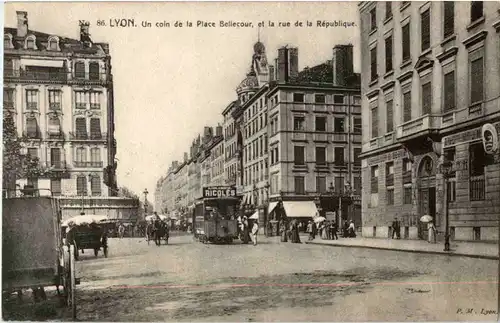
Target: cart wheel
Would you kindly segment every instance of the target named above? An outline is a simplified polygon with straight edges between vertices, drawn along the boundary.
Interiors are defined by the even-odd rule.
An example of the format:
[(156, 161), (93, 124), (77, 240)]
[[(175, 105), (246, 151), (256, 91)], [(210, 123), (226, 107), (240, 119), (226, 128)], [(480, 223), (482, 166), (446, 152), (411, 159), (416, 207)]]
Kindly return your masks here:
[(94, 254), (97, 258), (99, 250), (98, 248), (94, 248)]
[(103, 250), (105, 258), (109, 257), (108, 256), (108, 248), (109, 247), (105, 246), (104, 245)]

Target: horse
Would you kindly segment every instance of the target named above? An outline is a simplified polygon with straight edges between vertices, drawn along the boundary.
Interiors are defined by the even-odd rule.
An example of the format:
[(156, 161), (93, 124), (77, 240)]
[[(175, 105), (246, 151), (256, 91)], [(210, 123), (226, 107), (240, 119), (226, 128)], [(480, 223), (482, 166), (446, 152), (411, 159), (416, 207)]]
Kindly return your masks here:
[(148, 223), (146, 229), (146, 239), (149, 245), (149, 241), (151, 240), (154, 240), (155, 228), (154, 224), (152, 223)]

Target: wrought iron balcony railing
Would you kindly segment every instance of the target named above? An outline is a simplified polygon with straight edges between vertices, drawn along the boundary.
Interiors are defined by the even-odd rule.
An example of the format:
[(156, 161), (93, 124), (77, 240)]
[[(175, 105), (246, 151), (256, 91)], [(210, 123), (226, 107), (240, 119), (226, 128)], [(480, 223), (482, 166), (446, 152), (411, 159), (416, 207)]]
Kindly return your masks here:
[(57, 140), (64, 140), (65, 138), (64, 134), (61, 130), (60, 132), (47, 132), (46, 139)]
[(92, 133), (76, 132), (70, 132), (70, 139), (75, 140), (101, 140), (106, 139), (106, 133), (90, 132)]
[(23, 134), (23, 138), (30, 139), (41, 139), (41, 135), (40, 131), (24, 131)]
[(50, 102), (49, 105), (49, 109), (52, 110), (61, 110), (61, 103), (59, 102)]
[(84, 168), (99, 168), (103, 167), (103, 162), (101, 161), (74, 161), (73, 164), (75, 167)]
[(65, 82), (96, 82), (101, 83), (106, 82), (108, 78), (106, 73), (94, 72), (90, 73), (84, 72), (76, 72), (72, 73), (62, 68), (55, 68), (44, 70), (35, 70), (27, 71), (21, 68), (22, 69), (10, 69), (4, 70), (4, 79), (8, 81), (11, 80), (15, 80), (40, 81)]

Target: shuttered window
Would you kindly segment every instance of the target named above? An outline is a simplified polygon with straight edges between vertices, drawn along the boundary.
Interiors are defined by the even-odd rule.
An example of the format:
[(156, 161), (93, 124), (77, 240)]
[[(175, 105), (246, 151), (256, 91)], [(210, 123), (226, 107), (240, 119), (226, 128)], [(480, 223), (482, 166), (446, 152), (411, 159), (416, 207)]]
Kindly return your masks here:
[(85, 78), (85, 64), (82, 62), (78, 62), (76, 63), (75, 64), (75, 77), (78, 78)]
[(59, 135), (61, 131), (61, 127), (59, 118), (56, 116), (52, 116), (49, 118), (48, 127), (49, 136), (52, 135)]
[(429, 82), (422, 85), (422, 115), (430, 114), (431, 112), (432, 98), (432, 93), (431, 82)]
[(411, 92), (407, 92), (403, 94), (403, 122), (406, 122), (411, 120), (412, 119), (411, 112), (412, 105), (411, 102)]
[(100, 148), (92, 148), (91, 151), (91, 161), (94, 162), (100, 162), (101, 160)]
[(26, 106), (28, 110), (34, 110), (38, 109), (38, 91), (36, 90), (26, 90), (26, 98), (27, 106)]
[(443, 86), (444, 94), (444, 112), (447, 112), (455, 109), (455, 102), (456, 98), (455, 91), (455, 71), (452, 71), (444, 75), (444, 88)]
[(444, 4), (444, 18), (443, 22), (444, 26), (444, 38), (450, 37), (454, 32), (454, 2), (452, 1), (445, 1)]
[(474, 22), (479, 19), (483, 17), (483, 1), (472, 1), (471, 4), (471, 22)]
[(84, 118), (76, 118), (75, 125), (76, 123), (76, 136), (79, 137), (85, 137), (87, 134), (86, 119)]
[(343, 166), (345, 163), (344, 148), (342, 147), (335, 147), (334, 150), (334, 159), (335, 165), (339, 166)]
[(385, 19), (390, 19), (388, 18), (392, 17), (392, 3), (391, 1), (387, 1), (386, 3), (385, 10)]
[(326, 178), (324, 177), (316, 177), (316, 192), (319, 193), (326, 193)]
[(402, 27), (402, 58), (403, 62), (404, 62), (410, 59), (410, 40), (411, 42), (410, 35), (410, 25), (409, 23)]
[(378, 137), (378, 109), (377, 107), (373, 107), (371, 111), (372, 128), (371, 131), (372, 138), (374, 138)]
[(385, 39), (385, 59), (386, 67), (385, 65), (386, 73), (392, 71), (393, 69), (393, 63), (392, 56), (393, 58), (392, 40), (392, 36), (390, 36)]
[(483, 101), (484, 97), (484, 88), (483, 65), (483, 57), (475, 60), (471, 62), (470, 72), (471, 74), (470, 78), (471, 82), (470, 89), (471, 104), (477, 103)]
[(299, 195), (301, 195), (305, 194), (305, 181), (303, 176), (295, 176), (294, 180), (295, 188), (295, 193)]
[(4, 88), (3, 93), (3, 100), (4, 108), (13, 108), (14, 106), (14, 89)]
[(89, 79), (92, 80), (99, 80), (99, 64), (95, 62), (93, 62), (89, 64)]
[(101, 180), (99, 176), (98, 175), (94, 175), (91, 179), (91, 188), (92, 196), (97, 196), (101, 195)]
[(54, 179), (54, 178), (50, 180), (50, 189), (53, 196), (60, 196), (62, 192), (62, 190), (61, 179)]
[(38, 126), (37, 121), (35, 117), (27, 117), (26, 120), (26, 132), (28, 137), (32, 138), (36, 138), (38, 134)]
[(370, 24), (371, 30), (373, 30), (377, 28), (377, 21), (376, 12), (376, 8), (373, 8), (370, 12)]
[(430, 9), (425, 10), (421, 15), (421, 50), (424, 51), (430, 48)]
[(58, 168), (61, 167), (61, 152), (60, 148), (51, 148), (50, 153), (51, 166), (58, 167)]
[(100, 119), (98, 118), (91, 118), (90, 123), (90, 130), (91, 136), (95, 138), (99, 138), (101, 135)]
[(371, 68), (371, 81), (376, 80), (378, 76), (377, 73), (377, 48), (376, 46), (370, 50)]
[(87, 178), (84, 176), (78, 176), (77, 179), (77, 194), (80, 195), (87, 195)]
[(294, 149), (294, 164), (297, 165), (304, 165), (305, 163), (305, 156), (304, 149), (306, 147), (300, 146), (295, 146)]
[(359, 166), (361, 166), (361, 159), (359, 158), (359, 154), (360, 156), (362, 150), (360, 149), (362, 148), (354, 148), (353, 154), (354, 160), (354, 165)]
[(393, 113), (393, 100), (390, 100), (386, 102), (386, 132), (391, 132), (394, 130)]
[(326, 163), (326, 148), (324, 147), (316, 147), (316, 164), (321, 165), (325, 165)]
[(87, 160), (86, 155), (86, 149), (82, 147), (80, 147), (76, 149), (76, 161), (79, 162), (85, 162)]

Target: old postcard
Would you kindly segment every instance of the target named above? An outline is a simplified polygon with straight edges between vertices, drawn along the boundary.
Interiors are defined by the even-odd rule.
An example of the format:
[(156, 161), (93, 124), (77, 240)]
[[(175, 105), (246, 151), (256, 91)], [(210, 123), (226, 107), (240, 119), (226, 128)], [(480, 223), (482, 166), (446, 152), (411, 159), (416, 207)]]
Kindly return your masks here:
[(2, 240), (2, 314), (4, 320), (39, 321), (306, 321), (496, 321), (499, 317), (500, 147), (500, 2), (294, 2), (11, 2), (4, 5)]

